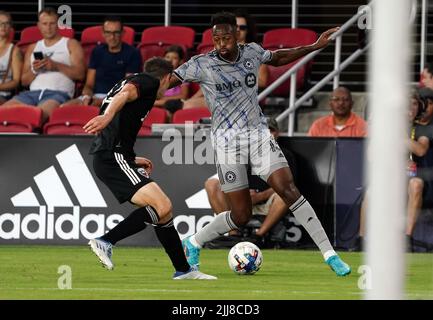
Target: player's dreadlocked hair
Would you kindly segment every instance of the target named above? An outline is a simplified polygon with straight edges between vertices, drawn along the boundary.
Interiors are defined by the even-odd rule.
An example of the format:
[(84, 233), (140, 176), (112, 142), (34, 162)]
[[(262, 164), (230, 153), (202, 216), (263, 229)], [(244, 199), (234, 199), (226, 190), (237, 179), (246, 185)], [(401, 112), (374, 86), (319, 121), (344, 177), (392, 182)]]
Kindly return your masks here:
[(211, 21), (211, 25), (212, 27), (219, 24), (226, 25), (230, 25), (234, 27), (236, 31), (237, 26), (236, 17), (233, 13), (227, 12), (221, 11), (223, 12), (219, 12), (213, 15)]
[(166, 75), (172, 73), (173, 69), (172, 63), (168, 61), (163, 58), (159, 57), (154, 57), (147, 60), (144, 65), (144, 72), (145, 72), (159, 79), (161, 79)]

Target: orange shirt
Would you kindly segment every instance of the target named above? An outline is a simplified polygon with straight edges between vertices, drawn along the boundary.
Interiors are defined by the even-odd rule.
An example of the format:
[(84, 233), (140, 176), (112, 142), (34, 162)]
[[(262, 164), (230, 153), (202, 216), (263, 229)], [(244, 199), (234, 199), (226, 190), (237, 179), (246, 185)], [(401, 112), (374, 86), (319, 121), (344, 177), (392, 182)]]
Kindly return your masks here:
[(339, 130), (335, 128), (334, 118), (333, 114), (328, 116), (322, 117), (313, 122), (308, 132), (308, 136), (317, 137), (365, 137), (367, 134), (367, 125), (366, 121), (354, 113), (352, 112), (349, 118), (343, 128)]

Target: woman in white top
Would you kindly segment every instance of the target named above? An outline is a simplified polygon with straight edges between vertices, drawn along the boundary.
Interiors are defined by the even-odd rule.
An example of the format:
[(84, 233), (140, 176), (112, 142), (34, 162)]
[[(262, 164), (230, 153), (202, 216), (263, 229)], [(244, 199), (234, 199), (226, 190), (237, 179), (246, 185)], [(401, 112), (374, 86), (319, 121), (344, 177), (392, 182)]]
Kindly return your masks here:
[(20, 82), (22, 65), (23, 63), (21, 54), (19, 48), (11, 43), (9, 37), (12, 23), (10, 14), (4, 11), (0, 11), (0, 105), (9, 99), (13, 95), (14, 91), (18, 86)]

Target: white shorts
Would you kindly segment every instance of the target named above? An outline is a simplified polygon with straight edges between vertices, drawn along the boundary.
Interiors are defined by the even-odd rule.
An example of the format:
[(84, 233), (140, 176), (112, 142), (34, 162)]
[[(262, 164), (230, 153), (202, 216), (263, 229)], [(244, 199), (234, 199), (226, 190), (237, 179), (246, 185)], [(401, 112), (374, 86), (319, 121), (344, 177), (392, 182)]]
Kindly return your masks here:
[(247, 166), (251, 165), (251, 173), (259, 176), (266, 182), (271, 174), (275, 171), (284, 167), (288, 167), (287, 161), (278, 144), (268, 129), (264, 130), (250, 130), (246, 132), (240, 132), (232, 137), (228, 140), (218, 139), (212, 139), (215, 153), (215, 161), (222, 191), (226, 193), (240, 190), (248, 188)]

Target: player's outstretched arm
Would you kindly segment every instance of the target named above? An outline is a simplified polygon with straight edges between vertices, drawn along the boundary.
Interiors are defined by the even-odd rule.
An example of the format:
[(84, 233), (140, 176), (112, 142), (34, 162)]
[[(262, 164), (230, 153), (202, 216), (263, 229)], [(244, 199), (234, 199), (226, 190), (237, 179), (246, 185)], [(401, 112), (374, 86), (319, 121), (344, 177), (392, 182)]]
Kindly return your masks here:
[(111, 121), (114, 117), (116, 113), (120, 111), (126, 103), (136, 100), (138, 97), (138, 92), (136, 86), (132, 84), (126, 84), (109, 102), (109, 104), (105, 110), (103, 115), (100, 115), (90, 120), (83, 128), (86, 133), (97, 134), (103, 130)]
[(325, 47), (329, 44), (331, 40), (330, 38), (332, 34), (336, 32), (340, 28), (336, 27), (328, 30), (322, 33), (317, 41), (311, 45), (288, 49), (282, 49), (276, 50), (272, 52), (272, 58), (267, 64), (274, 66), (279, 66), (287, 64), (292, 62), (304, 56), (309, 53), (320, 49)]

